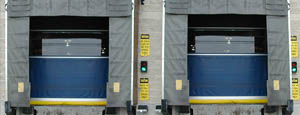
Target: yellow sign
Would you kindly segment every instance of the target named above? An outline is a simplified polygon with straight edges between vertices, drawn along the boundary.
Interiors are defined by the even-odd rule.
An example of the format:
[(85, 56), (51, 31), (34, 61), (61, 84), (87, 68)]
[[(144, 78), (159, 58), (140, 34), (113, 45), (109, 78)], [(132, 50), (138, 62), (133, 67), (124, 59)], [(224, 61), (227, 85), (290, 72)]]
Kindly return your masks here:
[(114, 82), (113, 86), (114, 86), (113, 88), (113, 92), (118, 93), (120, 92), (120, 82)]
[(176, 80), (176, 90), (182, 90), (182, 80)]
[(280, 81), (279, 80), (275, 80), (273, 81), (274, 89), (275, 91), (279, 91), (280, 89)]
[(23, 93), (24, 91), (24, 82), (18, 82), (18, 93)]
[(141, 56), (149, 56), (150, 54), (150, 35), (148, 34), (142, 34), (141, 37), (140, 46), (141, 52)]
[(139, 96), (141, 101), (145, 101), (149, 100), (149, 79), (147, 78), (140, 78), (140, 95)]
[(298, 53), (298, 41), (296, 36), (292, 36), (291, 41), (291, 50), (292, 56), (293, 58), (297, 58), (299, 54)]
[(296, 100), (294, 101), (299, 100), (299, 87), (298, 78), (293, 78), (292, 87), (293, 91), (292, 89), (292, 94), (293, 100)]

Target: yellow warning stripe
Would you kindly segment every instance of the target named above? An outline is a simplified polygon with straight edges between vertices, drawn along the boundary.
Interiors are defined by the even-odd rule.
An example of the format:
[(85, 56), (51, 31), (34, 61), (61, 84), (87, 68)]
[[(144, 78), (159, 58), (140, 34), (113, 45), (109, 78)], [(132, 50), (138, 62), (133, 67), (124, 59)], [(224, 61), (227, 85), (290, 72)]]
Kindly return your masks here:
[(190, 104), (264, 104), (268, 103), (268, 100), (266, 99), (240, 99), (228, 100), (224, 99), (220, 100), (213, 100), (215, 99), (208, 100), (192, 99), (189, 100)]
[(33, 105), (75, 105), (90, 106), (104, 106), (106, 105), (106, 101), (100, 101), (92, 102), (76, 101), (30, 101), (30, 104)]

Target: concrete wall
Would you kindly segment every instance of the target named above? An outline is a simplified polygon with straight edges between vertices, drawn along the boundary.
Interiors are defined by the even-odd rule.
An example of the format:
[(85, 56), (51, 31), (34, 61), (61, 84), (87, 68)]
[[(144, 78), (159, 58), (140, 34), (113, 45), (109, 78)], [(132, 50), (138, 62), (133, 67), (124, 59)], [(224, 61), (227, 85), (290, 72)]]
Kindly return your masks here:
[[(296, 35), (298, 37), (298, 41), (299, 43), (300, 35), (300, 1), (298, 0), (291, 0), (291, 33), (292, 35)], [(294, 111), (293, 115), (300, 115), (300, 101), (296, 101), (293, 103), (295, 103), (294, 107)], [(300, 67), (299, 65), (300, 61), (299, 58), (295, 58), (291, 60), (296, 61), (298, 62), (298, 68)], [(300, 75), (298, 70), (298, 73), (294, 74), (293, 73), (293, 77), (298, 78), (300, 79), (299, 75)]]
[(5, 5), (3, 4), (5, 4), (4, 0), (0, 0), (0, 115), (4, 115), (5, 114), (4, 111), (4, 102), (6, 98), (5, 94), (6, 90), (5, 92), (6, 87), (5, 76), (5, 67), (4, 69), (5, 65), (5, 39), (4, 35), (5, 27), (4, 18), (5, 20), (4, 12), (5, 14), (5, 7), (4, 9)]
[[(155, 110), (155, 106), (161, 104), (161, 91), (162, 84), (161, 79), (162, 49), (162, 0), (145, 0), (144, 5), (140, 5), (139, 18), (139, 35), (144, 34), (150, 34), (150, 56), (145, 57), (141, 57), (140, 50), (139, 51), (138, 56), (139, 54), (138, 61), (138, 68), (140, 68), (140, 61), (148, 61), (148, 72), (146, 73), (141, 73), (139, 69), (138, 70), (138, 78), (149, 78), (150, 91), (149, 92), (150, 96), (150, 100), (148, 101), (138, 101), (139, 106), (140, 105), (148, 105), (149, 111), (150, 112), (143, 114), (146, 115), (154, 115)], [(140, 48), (140, 43), (139, 45), (139, 50)], [(139, 41), (140, 41), (140, 37), (139, 36)]]

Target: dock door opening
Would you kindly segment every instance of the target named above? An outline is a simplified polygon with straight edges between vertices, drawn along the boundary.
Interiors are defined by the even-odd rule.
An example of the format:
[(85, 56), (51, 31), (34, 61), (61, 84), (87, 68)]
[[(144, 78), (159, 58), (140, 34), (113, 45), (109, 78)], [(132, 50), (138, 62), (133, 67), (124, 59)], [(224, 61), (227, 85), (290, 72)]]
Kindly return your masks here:
[(190, 103), (194, 104), (227, 103), (267, 103), (267, 69), (267, 46), (266, 23), (266, 16), (252, 15), (189, 15), (188, 20), (188, 75), (190, 83)]
[(31, 104), (36, 105), (106, 105), (106, 86), (108, 78), (108, 63), (109, 45), (108, 18), (98, 18), (76, 17), (30, 17), (30, 53), (30, 57), (29, 61), (30, 69), (31, 97)]

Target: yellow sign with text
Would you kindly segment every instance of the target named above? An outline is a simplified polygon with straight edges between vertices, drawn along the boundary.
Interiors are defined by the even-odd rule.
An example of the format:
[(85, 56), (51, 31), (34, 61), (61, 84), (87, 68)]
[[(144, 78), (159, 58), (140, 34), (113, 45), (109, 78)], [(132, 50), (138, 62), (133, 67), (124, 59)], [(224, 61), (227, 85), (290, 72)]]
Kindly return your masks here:
[(298, 48), (298, 41), (296, 36), (292, 36), (291, 41), (291, 49), (292, 57), (294, 58), (298, 58), (298, 54), (299, 56), (298, 51), (299, 53)]
[(140, 78), (140, 94), (139, 92), (140, 95), (139, 96), (141, 101), (145, 101), (149, 100), (149, 79), (147, 78)]
[(292, 83), (292, 94), (293, 100), (297, 101), (298, 99), (299, 101), (299, 87), (298, 78), (293, 78)]
[(141, 56), (150, 56), (150, 35), (148, 34), (143, 34), (141, 35), (140, 46), (141, 52)]

